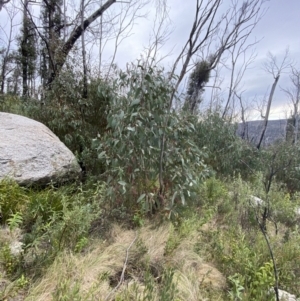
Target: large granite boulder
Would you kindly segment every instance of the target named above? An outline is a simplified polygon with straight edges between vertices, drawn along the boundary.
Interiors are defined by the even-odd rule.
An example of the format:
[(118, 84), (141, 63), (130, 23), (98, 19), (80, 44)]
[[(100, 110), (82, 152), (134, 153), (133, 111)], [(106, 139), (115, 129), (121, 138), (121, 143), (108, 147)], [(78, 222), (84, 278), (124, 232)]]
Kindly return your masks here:
[(12, 178), (22, 185), (43, 184), (49, 184), (51, 181), (56, 183), (72, 179), (80, 175), (81, 170), (72, 152), (60, 141), (58, 137), (43, 124), (28, 118), (18, 115), (0, 112), (0, 179), (7, 178)]

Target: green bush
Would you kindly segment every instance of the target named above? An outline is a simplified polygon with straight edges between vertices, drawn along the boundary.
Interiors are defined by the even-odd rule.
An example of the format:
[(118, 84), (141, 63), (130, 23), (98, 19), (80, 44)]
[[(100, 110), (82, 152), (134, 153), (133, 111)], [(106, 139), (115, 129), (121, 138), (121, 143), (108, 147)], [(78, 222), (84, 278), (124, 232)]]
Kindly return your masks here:
[(205, 163), (216, 171), (218, 176), (225, 177), (232, 176), (240, 174), (244, 180), (252, 176), (253, 171), (258, 171), (261, 169), (260, 160), (259, 161), (260, 155), (256, 148), (251, 145), (236, 135), (236, 125), (226, 121), (217, 112), (209, 113), (209, 112), (204, 115), (200, 116), (200, 120), (197, 124), (196, 129), (197, 136), (196, 141), (197, 146), (201, 148), (206, 148), (207, 156), (205, 159)]
[(32, 193), (31, 200), (28, 206), (28, 214), (24, 216), (25, 224), (29, 230), (25, 237), (25, 241), (27, 248), (33, 250), (34, 248), (38, 249), (43, 246), (47, 246), (47, 252), (55, 254), (62, 249), (67, 248), (76, 251), (80, 251), (87, 242), (86, 240), (91, 224), (101, 213), (100, 207), (102, 199), (105, 194), (105, 185), (100, 183), (93, 187), (85, 190), (84, 186), (75, 187), (74, 185), (58, 188), (53, 187), (36, 193)]
[[(124, 205), (134, 212), (137, 206), (144, 212), (150, 212), (156, 204), (172, 212), (177, 203), (185, 204), (190, 199), (193, 192), (193, 187), (197, 186), (199, 181), (207, 176), (208, 170), (203, 161), (206, 154), (195, 145), (194, 140), (196, 119), (193, 115), (179, 114), (169, 109), (169, 103), (173, 87), (161, 69), (154, 67), (146, 70), (140, 65), (133, 65), (125, 73), (121, 72), (115, 88), (120, 95), (113, 99), (107, 116), (108, 130), (105, 136), (99, 138), (94, 142), (98, 149), (98, 156), (107, 167), (108, 184), (111, 188), (108, 192), (112, 203), (112, 207)], [(161, 174), (164, 186), (159, 199), (157, 198), (160, 187), (160, 176)]]
[(91, 78), (88, 87), (88, 98), (82, 98), (82, 83), (80, 80), (81, 76), (70, 69), (66, 69), (52, 84), (52, 88), (46, 92), (42, 101), (36, 100), (29, 101), (26, 111), (26, 114), (30, 117), (41, 122), (50, 128), (71, 151), (76, 155), (79, 162), (85, 172), (96, 175), (104, 171), (103, 167), (97, 159), (97, 153), (92, 147), (92, 140), (98, 136), (102, 136), (106, 130), (107, 122), (106, 115), (111, 99), (115, 96), (110, 82), (105, 82), (100, 78)]
[(25, 109), (25, 104), (20, 97), (16, 95), (4, 94), (0, 95), (0, 112), (4, 112), (22, 115), (24, 115)]
[(22, 215), (23, 212), (25, 212), (30, 201), (28, 195), (28, 191), (25, 187), (20, 187), (17, 183), (11, 180), (6, 179), (0, 181), (0, 217), (1, 215), (0, 223), (5, 224), (10, 217), (14, 214), (19, 213)]

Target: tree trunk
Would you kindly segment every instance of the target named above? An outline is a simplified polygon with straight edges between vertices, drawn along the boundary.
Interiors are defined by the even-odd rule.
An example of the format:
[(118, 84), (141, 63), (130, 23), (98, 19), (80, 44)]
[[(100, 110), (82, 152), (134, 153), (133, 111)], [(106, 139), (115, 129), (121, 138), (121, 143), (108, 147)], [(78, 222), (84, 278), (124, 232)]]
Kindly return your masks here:
[(81, 24), (74, 29), (67, 41), (63, 44), (61, 52), (62, 52), (61, 56), (60, 57), (56, 63), (56, 69), (54, 73), (51, 76), (49, 80), (48, 84), (51, 84), (58, 74), (65, 63), (67, 57), (69, 53), (72, 49), (76, 42), (81, 36), (85, 30), (113, 4), (117, 2), (117, 0), (109, 0), (105, 3), (89, 17), (85, 20), (84, 19), (83, 25)]
[(267, 106), (266, 114), (264, 118), (264, 124), (262, 132), (260, 137), (259, 142), (257, 145), (257, 149), (260, 149), (262, 143), (266, 130), (269, 118), (270, 110), (274, 93), (278, 82), (280, 77), (279, 73), (275, 78), (274, 82), (271, 89)]
[(21, 53), (22, 59), (21, 57), (22, 71), (22, 86), (23, 90), (22, 91), (22, 96), (27, 98), (28, 94), (28, 52), (27, 45), (29, 33), (28, 28), (28, 18), (27, 14), (28, 6), (28, 0), (25, 0), (24, 4), (23, 19), (23, 34), (21, 44)]
[(82, 33), (81, 37), (82, 47), (82, 51), (83, 69), (83, 85), (82, 98), (86, 100), (88, 92), (87, 87), (87, 70), (86, 57), (85, 42), (84, 29), (83, 31), (84, 21), (84, 0), (82, 0), (81, 3), (81, 19)]

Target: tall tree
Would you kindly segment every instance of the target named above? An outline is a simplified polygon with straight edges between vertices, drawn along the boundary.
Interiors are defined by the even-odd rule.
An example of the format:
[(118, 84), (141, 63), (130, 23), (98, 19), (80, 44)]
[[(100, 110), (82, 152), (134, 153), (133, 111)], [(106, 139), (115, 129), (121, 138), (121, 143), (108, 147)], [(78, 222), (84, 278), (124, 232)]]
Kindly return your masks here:
[(262, 113), (263, 123), (263, 128), (258, 141), (257, 145), (257, 149), (260, 149), (261, 146), (264, 138), (268, 123), (272, 103), (275, 90), (279, 80), (281, 73), (286, 69), (291, 66), (291, 62), (290, 62), (288, 57), (289, 55), (289, 49), (287, 48), (281, 63), (277, 63), (277, 58), (270, 51), (268, 54), (268, 59), (264, 66), (265, 71), (269, 73), (273, 76), (274, 79), (268, 99), (267, 105), (266, 107), (266, 111), (264, 115)]
[(13, 72), (15, 65), (15, 54), (13, 50), (13, 45), (15, 42), (15, 37), (13, 33), (16, 26), (15, 21), (18, 11), (14, 5), (10, 5), (5, 7), (7, 15), (7, 21), (6, 26), (0, 26), (0, 30), (3, 35), (2, 41), (3, 41), (2, 47), (0, 49), (0, 94), (3, 94), (4, 92), (5, 85), (8, 75)]
[[(239, 93), (239, 89), (244, 75), (246, 71), (254, 60), (256, 56), (253, 50), (248, 57), (247, 54), (248, 50), (259, 42), (255, 40), (253, 43), (248, 43), (248, 39), (252, 32), (252, 31), (256, 25), (255, 21), (249, 26), (253, 28), (248, 31), (246, 35), (241, 39), (239, 43), (234, 45), (231, 49), (228, 50), (229, 54), (229, 58), (230, 62), (228, 66), (226, 66), (230, 72), (230, 79), (227, 98), (224, 109), (222, 114), (222, 118), (229, 117), (227, 116), (231, 114), (230, 119), (232, 119), (234, 103), (236, 98), (238, 98), (241, 105), (241, 98), (235, 97)], [(230, 110), (232, 111), (230, 114)]]
[(82, 22), (74, 28), (67, 40), (61, 46), (58, 50), (59, 53), (55, 52), (56, 56), (52, 59), (53, 72), (48, 80), (48, 84), (51, 84), (65, 63), (68, 55), (73, 48), (76, 42), (91, 24), (99, 17), (113, 4), (117, 2), (117, 0), (108, 0), (98, 9), (88, 17)]
[[(85, 36), (84, 31), (83, 31), (81, 37), (82, 56), (83, 70), (83, 85), (82, 98), (85, 99), (87, 98), (88, 94), (87, 72), (87, 70), (86, 54), (85, 41)], [(81, 0), (81, 25), (83, 30), (84, 23), (84, 12), (85, 4), (84, 0)]]
[(63, 22), (62, 7), (63, 3), (62, 0), (43, 0), (42, 3), (41, 16), (43, 27), (43, 32), (41, 42), (41, 53), (42, 57), (41, 60), (40, 73), (42, 80), (43, 86), (46, 86), (49, 82), (51, 78), (55, 76), (56, 70), (56, 61), (59, 55), (59, 50), (62, 42), (60, 38), (61, 34), (61, 30), (64, 28)]
[(33, 24), (32, 24), (31, 20), (28, 15), (29, 8), (28, 10), (29, 0), (24, 0), (23, 18), (23, 22), (21, 31), (22, 35), (20, 37), (19, 45), (20, 61), (22, 68), (22, 95), (27, 98), (30, 94), (29, 87), (32, 86), (36, 68), (36, 60), (37, 56), (36, 45), (36, 35)]
[[(173, 79), (178, 67), (181, 66), (178, 77), (175, 81), (174, 88), (169, 100), (169, 110), (171, 110), (176, 93), (182, 81), (186, 74), (190, 69), (192, 59), (196, 56), (202, 56), (204, 60), (203, 53), (208, 53), (210, 58), (210, 70), (214, 69), (218, 64), (226, 51), (230, 49), (239, 42), (252, 27), (248, 27), (254, 22), (257, 23), (263, 12), (263, 4), (266, 0), (248, 0), (242, 1), (233, 0), (230, 7), (226, 12), (222, 14), (222, 0), (207, 1), (197, 0), (195, 6), (195, 13), (194, 18), (189, 35), (170, 72), (170, 79)], [(159, 172), (160, 194), (164, 190), (163, 173), (165, 143), (165, 136), (163, 133), (161, 140), (160, 172)], [(215, 46), (212, 51), (212, 44)]]
[(290, 138), (295, 144), (298, 142), (299, 124), (299, 114), (300, 92), (300, 70), (298, 70), (294, 67), (292, 67), (291, 70), (290, 81), (291, 79), (292, 86), (288, 88), (282, 88), (282, 89), (287, 95), (292, 104), (292, 108), (291, 117), (289, 120), (287, 129), (290, 130), (290, 136), (289, 138), (287, 134), (287, 139)]

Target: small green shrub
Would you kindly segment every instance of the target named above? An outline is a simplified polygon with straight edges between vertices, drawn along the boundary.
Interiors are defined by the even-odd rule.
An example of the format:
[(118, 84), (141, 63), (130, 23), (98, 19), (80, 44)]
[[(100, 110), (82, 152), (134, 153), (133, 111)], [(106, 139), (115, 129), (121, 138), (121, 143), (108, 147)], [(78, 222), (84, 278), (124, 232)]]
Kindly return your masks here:
[(0, 263), (7, 275), (12, 276), (16, 271), (19, 265), (19, 259), (16, 257), (12, 255), (10, 248), (8, 244), (6, 244), (0, 248)]
[(72, 283), (67, 279), (63, 280), (57, 284), (55, 291), (52, 295), (53, 299), (51, 300), (56, 301), (67, 301), (71, 300), (78, 301), (83, 301), (82, 297), (80, 295), (80, 285), (78, 282)]
[(200, 184), (197, 190), (198, 197), (199, 201), (196, 203), (199, 205), (217, 206), (223, 202), (224, 201), (225, 203), (228, 199), (229, 201), (228, 191), (227, 189), (221, 180), (214, 178), (216, 177), (212, 177), (207, 179), (201, 184)]
[(0, 180), (0, 211), (1, 217), (0, 221), (2, 224), (6, 223), (9, 218), (16, 214), (22, 215), (27, 208), (29, 202), (28, 191), (25, 187), (20, 187), (16, 182), (7, 179), (5, 180)]

